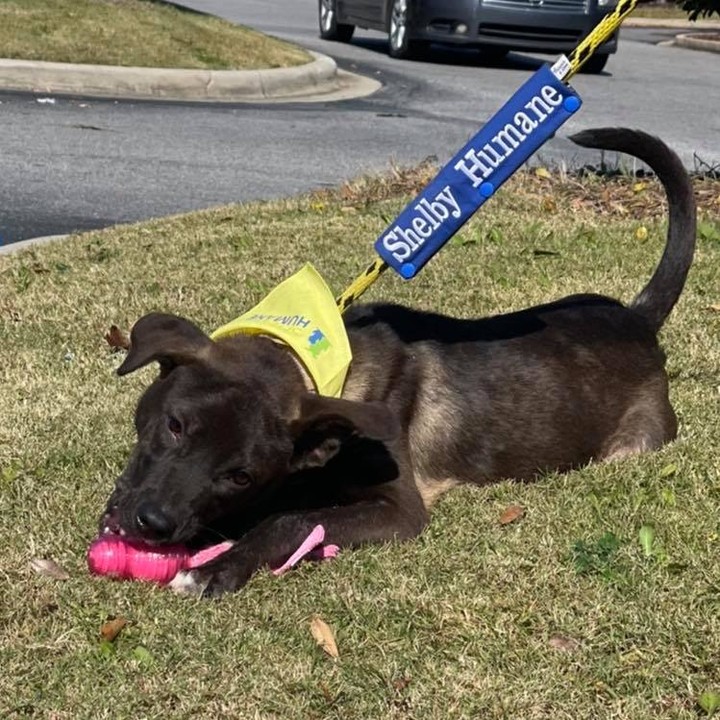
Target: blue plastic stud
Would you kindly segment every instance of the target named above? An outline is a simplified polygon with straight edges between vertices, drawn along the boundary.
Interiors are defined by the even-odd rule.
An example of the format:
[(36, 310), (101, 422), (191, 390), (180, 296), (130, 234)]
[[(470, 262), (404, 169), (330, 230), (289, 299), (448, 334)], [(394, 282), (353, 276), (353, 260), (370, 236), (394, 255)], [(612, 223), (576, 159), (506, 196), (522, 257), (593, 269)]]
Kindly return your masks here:
[(413, 278), (416, 272), (416, 268), (414, 264), (410, 263), (406, 263), (401, 266), (400, 271), (401, 276), (406, 279), (409, 279)]
[(485, 182), (480, 185), (479, 192), (483, 197), (488, 198), (492, 196), (495, 191), (495, 186), (491, 182)]
[(568, 112), (573, 113), (579, 109), (581, 103), (578, 97), (570, 95), (566, 97), (563, 102), (563, 108)]

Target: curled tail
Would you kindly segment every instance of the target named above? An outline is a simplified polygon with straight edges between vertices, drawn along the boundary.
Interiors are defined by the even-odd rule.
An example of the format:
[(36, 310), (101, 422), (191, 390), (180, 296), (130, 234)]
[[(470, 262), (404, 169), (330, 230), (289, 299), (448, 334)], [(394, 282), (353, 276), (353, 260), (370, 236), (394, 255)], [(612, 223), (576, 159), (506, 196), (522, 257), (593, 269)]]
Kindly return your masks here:
[(665, 248), (659, 264), (650, 280), (629, 306), (647, 319), (654, 329), (658, 331), (676, 303), (682, 291), (694, 254), (696, 231), (696, 209), (692, 183), (679, 157), (660, 139), (640, 131), (621, 128), (602, 128), (584, 131), (571, 136), (571, 140), (580, 146), (626, 153), (635, 157), (647, 164), (660, 180), (666, 192), (669, 210), (669, 221)]

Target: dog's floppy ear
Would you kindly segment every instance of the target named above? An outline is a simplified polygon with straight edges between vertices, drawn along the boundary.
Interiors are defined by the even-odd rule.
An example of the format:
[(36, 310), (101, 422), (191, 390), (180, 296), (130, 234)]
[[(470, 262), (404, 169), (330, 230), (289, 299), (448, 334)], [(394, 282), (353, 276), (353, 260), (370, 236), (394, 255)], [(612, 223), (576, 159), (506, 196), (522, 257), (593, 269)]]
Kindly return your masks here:
[(383, 443), (391, 440), (400, 434), (400, 424), (394, 413), (382, 402), (358, 402), (315, 395), (307, 395), (302, 399), (299, 418), (291, 422), (290, 428), (294, 441), (294, 451), (291, 470), (296, 470), (323, 466), (338, 453), (344, 443), (354, 438), (362, 438)]
[(189, 363), (197, 360), (204, 349), (212, 345), (212, 340), (199, 328), (188, 320), (173, 315), (160, 313), (150, 313), (137, 321), (131, 331), (130, 348), (126, 357), (117, 370), (118, 375), (122, 376), (140, 368), (154, 361), (158, 361), (161, 368), (161, 375), (165, 375), (176, 365)]

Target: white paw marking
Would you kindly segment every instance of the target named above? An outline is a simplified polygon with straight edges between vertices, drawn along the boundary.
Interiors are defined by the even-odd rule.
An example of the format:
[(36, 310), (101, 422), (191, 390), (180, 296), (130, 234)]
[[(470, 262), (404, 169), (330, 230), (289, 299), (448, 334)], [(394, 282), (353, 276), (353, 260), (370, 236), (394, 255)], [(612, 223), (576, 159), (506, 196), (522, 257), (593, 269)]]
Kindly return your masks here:
[(168, 586), (171, 590), (178, 594), (201, 596), (208, 583), (198, 583), (191, 571), (179, 571)]

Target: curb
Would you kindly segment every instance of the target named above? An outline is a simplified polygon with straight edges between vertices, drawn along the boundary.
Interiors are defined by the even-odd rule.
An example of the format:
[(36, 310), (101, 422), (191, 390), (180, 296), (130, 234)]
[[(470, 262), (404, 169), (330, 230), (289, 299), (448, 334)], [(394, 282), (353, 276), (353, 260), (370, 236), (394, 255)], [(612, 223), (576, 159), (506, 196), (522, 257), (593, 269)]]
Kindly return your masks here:
[(7, 59), (0, 59), (0, 86), (3, 90), (96, 97), (120, 97), (130, 99), (149, 99), (224, 102), (255, 102), (302, 98), (308, 95), (327, 95), (342, 89), (335, 60), (327, 56), (309, 51), (315, 60), (305, 65), (287, 68), (237, 71), (229, 70), (197, 70), (87, 65)]
[(689, 49), (699, 50), (720, 53), (720, 41), (717, 40), (713, 41), (703, 39), (701, 34), (680, 34), (675, 37), (673, 44), (676, 46), (683, 47)]
[(0, 256), (7, 255), (27, 249), (37, 245), (42, 245), (62, 240), (68, 237), (70, 234), (57, 234), (59, 235), (54, 235), (31, 238), (0, 246)]
[(720, 29), (720, 20), (708, 19), (693, 21), (679, 19), (647, 18), (630, 16), (623, 21), (622, 27), (649, 28), (663, 28), (693, 30), (705, 30)]

